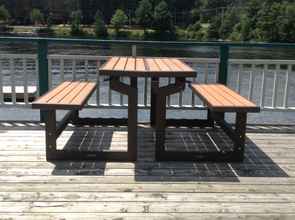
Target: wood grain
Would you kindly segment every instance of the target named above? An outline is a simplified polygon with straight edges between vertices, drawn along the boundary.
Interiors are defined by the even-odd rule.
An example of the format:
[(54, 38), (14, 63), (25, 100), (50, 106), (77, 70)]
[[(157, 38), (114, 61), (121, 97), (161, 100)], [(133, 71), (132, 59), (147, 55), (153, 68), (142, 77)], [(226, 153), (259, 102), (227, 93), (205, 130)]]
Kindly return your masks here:
[[(248, 220), (273, 220), (282, 219), (293, 220), (295, 216), (295, 140), (294, 134), (260, 133), (248, 133), (245, 152), (248, 159), (243, 163), (231, 163), (155, 162), (153, 147), (154, 141), (152, 128), (139, 128), (139, 161), (135, 163), (76, 162), (70, 161), (65, 161), (50, 163), (46, 162), (44, 148), (44, 133), (41, 126), (33, 131), (26, 127), (22, 129), (10, 127), (10, 130), (0, 129), (0, 219), (117, 219), (172, 219), (233, 220), (237, 219)], [(115, 148), (123, 148), (127, 139), (126, 127), (115, 128), (107, 127), (88, 127), (83, 128), (70, 128), (62, 134), (59, 146), (64, 145), (72, 138), (72, 144), (67, 147), (79, 146), (79, 139), (84, 141), (82, 147), (89, 147), (92, 143), (87, 139), (95, 141), (104, 140), (100, 143), (107, 144), (109, 140)], [(201, 138), (203, 134), (210, 133), (210, 129), (203, 130), (199, 129), (169, 128), (167, 137), (170, 145), (177, 147), (185, 146), (198, 148), (197, 139), (204, 146), (210, 147), (210, 143)]]

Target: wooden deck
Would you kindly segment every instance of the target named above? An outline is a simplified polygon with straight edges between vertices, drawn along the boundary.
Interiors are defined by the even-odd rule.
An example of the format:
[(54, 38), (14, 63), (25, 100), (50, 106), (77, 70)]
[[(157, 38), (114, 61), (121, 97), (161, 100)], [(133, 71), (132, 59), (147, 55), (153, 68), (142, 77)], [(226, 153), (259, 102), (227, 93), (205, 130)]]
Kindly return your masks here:
[[(291, 127), (252, 127), (247, 134), (246, 159), (243, 164), (190, 163), (172, 162), (158, 163), (154, 161), (153, 143), (154, 139), (152, 130), (142, 125), (139, 130), (139, 159), (138, 163), (66, 162), (50, 163), (46, 162), (44, 153), (45, 145), (43, 127), (36, 123), (0, 123), (0, 219), (110, 219), (117, 220), (130, 219), (134, 220), (145, 219), (204, 219), (208, 220), (261, 219), (267, 220), (276, 219), (295, 219), (295, 129)], [(93, 150), (99, 148), (103, 150), (116, 149), (126, 150), (126, 128), (99, 127), (77, 128), (71, 127), (63, 133), (58, 142), (60, 148)], [(197, 149), (202, 151), (217, 150), (214, 143), (217, 142), (226, 148), (231, 148), (231, 143), (220, 130), (208, 130), (172, 128), (168, 130), (168, 140), (167, 149), (173, 148), (182, 149), (188, 151)]]

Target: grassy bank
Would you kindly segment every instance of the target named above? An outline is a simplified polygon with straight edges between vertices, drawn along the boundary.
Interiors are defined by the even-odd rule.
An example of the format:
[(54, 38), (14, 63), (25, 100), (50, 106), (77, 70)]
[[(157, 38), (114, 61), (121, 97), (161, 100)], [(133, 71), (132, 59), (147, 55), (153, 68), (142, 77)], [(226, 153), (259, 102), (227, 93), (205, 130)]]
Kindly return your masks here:
[[(147, 29), (145, 32), (142, 28), (132, 27), (127, 27), (127, 26), (120, 30), (119, 34), (117, 35), (113, 27), (107, 27), (108, 34), (107, 39), (117, 39), (142, 40), (182, 40), (195, 39), (193, 34), (188, 32), (186, 29), (176, 27), (175, 33), (165, 33), (160, 34), (156, 32), (156, 31), (152, 29)], [(90, 26), (83, 25), (81, 29), (81, 34), (74, 36), (71, 35), (71, 30), (70, 25), (55, 25), (51, 28), (53, 32), (51, 36), (60, 37), (77, 37), (96, 38), (94, 30), (94, 26)], [(22, 35), (21, 34), (25, 33), (27, 34), (31, 33), (32, 34), (36, 34), (38, 29), (41, 27), (27, 26), (12, 26), (13, 30), (13, 33)], [(196, 40), (202, 40), (201, 38)]]

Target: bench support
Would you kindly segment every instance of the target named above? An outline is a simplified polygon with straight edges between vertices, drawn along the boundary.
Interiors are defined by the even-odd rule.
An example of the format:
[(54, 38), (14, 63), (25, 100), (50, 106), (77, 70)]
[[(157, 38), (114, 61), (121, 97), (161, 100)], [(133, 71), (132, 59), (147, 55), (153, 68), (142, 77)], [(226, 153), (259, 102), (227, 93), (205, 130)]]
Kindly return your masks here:
[[(110, 86), (112, 89), (124, 94), (128, 95), (128, 120), (122, 119), (106, 119), (105, 123), (113, 124), (114, 122), (118, 122), (118, 124), (126, 124), (127, 121), (128, 129), (128, 148), (127, 152), (96, 152), (60, 150), (57, 150), (56, 141), (57, 139), (64, 130), (69, 122), (76, 124), (83, 124), (85, 123), (84, 119), (83, 119), (79, 118), (79, 110), (75, 109), (68, 112), (61, 121), (57, 125), (56, 116), (56, 109), (46, 111), (45, 126), (46, 124), (46, 158), (48, 161), (57, 160), (92, 160), (115, 161), (136, 161), (137, 157), (137, 78), (131, 78), (131, 84), (129, 85), (125, 84), (121, 82), (119, 77), (112, 77), (111, 79)], [(98, 120), (89, 119), (85, 119), (87, 123), (96, 123)]]
[[(194, 120), (188, 119), (166, 119), (166, 97), (172, 94), (177, 93), (181, 91), (185, 88), (185, 78), (176, 78), (175, 83), (163, 87), (159, 87), (159, 82), (157, 77), (152, 79), (151, 104), (151, 125), (155, 127), (156, 133), (156, 147), (155, 151), (156, 160), (162, 161), (171, 160), (186, 160), (186, 155), (181, 156), (183, 152), (171, 152), (165, 151), (165, 130), (166, 126), (185, 126), (192, 127), (196, 126), (203, 127), (210, 127), (214, 126), (213, 120), (211, 118), (211, 114), (208, 110), (208, 120), (192, 119)], [(195, 158), (192, 159), (195, 160)]]
[(235, 129), (231, 128), (233, 127), (227, 123), (224, 118), (225, 114), (224, 112), (213, 112), (210, 110), (208, 110), (208, 119), (207, 123), (214, 127), (214, 122), (216, 122), (230, 138), (233, 141), (234, 147), (233, 151), (225, 152), (224, 151), (218, 152), (208, 152), (204, 153), (198, 152), (169, 151), (165, 151), (164, 143), (165, 143), (165, 131), (157, 132), (156, 147), (156, 159), (159, 161), (192, 161), (205, 162), (209, 161), (214, 162), (242, 162), (244, 157), (245, 136), (246, 130), (247, 112), (237, 112), (236, 115)]
[(45, 124), (46, 138), (46, 159), (48, 160), (52, 160), (59, 159), (59, 151), (56, 147), (56, 143), (57, 139), (70, 121), (75, 121), (78, 116), (78, 110), (72, 110), (67, 113), (59, 123), (57, 123), (56, 116), (56, 110), (46, 110)]

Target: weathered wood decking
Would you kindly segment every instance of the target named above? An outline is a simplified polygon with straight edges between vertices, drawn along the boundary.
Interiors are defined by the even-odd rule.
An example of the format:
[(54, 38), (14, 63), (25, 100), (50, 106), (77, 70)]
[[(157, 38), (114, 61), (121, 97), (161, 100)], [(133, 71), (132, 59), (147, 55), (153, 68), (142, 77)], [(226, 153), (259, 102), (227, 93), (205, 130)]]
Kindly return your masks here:
[[(217, 219), (221, 220), (246, 219), (295, 219), (295, 142), (294, 129), (273, 127), (271, 134), (267, 129), (263, 129), (248, 133), (245, 163), (239, 164), (190, 163), (170, 162), (160, 163), (154, 162), (153, 135), (151, 129), (143, 126), (139, 129), (139, 159), (138, 163), (68, 162), (49, 163), (45, 161), (44, 148), (45, 150), (44, 133), (39, 125), (34, 123), (18, 123), (12, 124), (0, 123), (0, 219), (124, 219)], [(126, 148), (126, 128), (111, 128), (94, 127), (90, 128), (71, 128), (63, 134), (58, 142), (59, 147), (83, 149), (93, 149), (99, 147), (105, 150)], [(201, 132), (197, 129), (170, 129), (168, 135), (168, 148), (175, 148), (189, 150), (197, 148), (204, 151), (215, 149), (214, 141), (228, 148), (232, 147), (230, 141), (220, 132), (216, 133), (211, 130)]]

